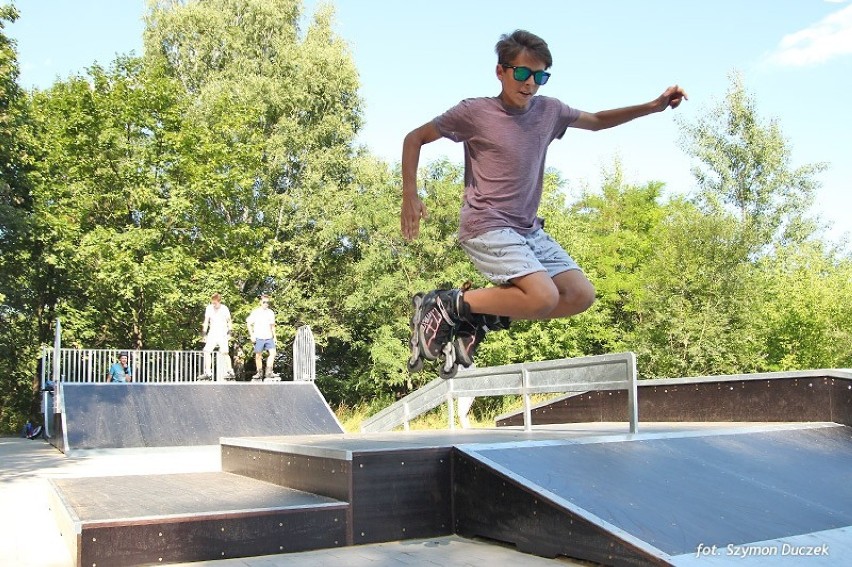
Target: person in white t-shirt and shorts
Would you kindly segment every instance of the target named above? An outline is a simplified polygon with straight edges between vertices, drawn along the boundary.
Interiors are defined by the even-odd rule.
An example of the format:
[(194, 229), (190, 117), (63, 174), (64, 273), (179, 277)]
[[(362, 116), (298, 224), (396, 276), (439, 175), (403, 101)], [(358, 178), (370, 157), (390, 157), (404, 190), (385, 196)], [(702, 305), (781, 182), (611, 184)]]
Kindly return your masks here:
[(204, 355), (204, 374), (200, 377), (203, 381), (213, 379), (212, 359), (214, 350), (218, 349), (216, 373), (216, 380), (227, 379), (233, 379), (234, 375), (229, 354), (229, 343), (232, 327), (231, 314), (228, 307), (221, 303), (221, 297), (219, 293), (214, 293), (211, 297), (211, 303), (206, 306), (202, 332), (205, 338)]
[[(273, 371), (273, 366), (276, 354), (275, 333), (275, 314), (269, 307), (269, 296), (264, 294), (260, 298), (260, 306), (254, 309), (246, 320), (250, 337), (254, 345), (256, 372), (252, 377), (252, 381), (260, 381), (264, 378), (269, 381), (281, 379)], [(263, 370), (263, 351), (268, 351), (265, 374)]]

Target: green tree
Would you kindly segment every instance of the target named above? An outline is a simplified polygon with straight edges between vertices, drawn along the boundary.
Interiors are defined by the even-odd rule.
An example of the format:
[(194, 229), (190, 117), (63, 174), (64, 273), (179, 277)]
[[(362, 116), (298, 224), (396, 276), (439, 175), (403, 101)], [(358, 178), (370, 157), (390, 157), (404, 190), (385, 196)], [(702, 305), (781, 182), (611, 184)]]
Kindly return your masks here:
[(752, 297), (759, 292), (760, 282), (751, 263), (747, 262), (748, 248), (739, 237), (739, 221), (731, 215), (702, 213), (689, 202), (675, 201), (670, 204), (672, 210), (659, 225), (657, 235), (659, 246), (646, 265), (642, 275), (646, 290), (642, 298), (642, 324), (635, 334), (636, 351), (642, 362), (641, 374), (645, 377), (672, 377), (720, 374), (754, 371), (761, 367), (760, 351), (757, 333), (759, 322), (755, 314)]
[(693, 123), (680, 123), (689, 153), (699, 161), (693, 170), (699, 189), (696, 201), (704, 211), (713, 214), (726, 210), (734, 212), (740, 221), (742, 237), (749, 240), (755, 253), (765, 252), (768, 244), (775, 242), (802, 242), (814, 233), (815, 225), (806, 215), (813, 202), (813, 194), (818, 185), (815, 175), (825, 168), (825, 164), (809, 164), (793, 169), (791, 165), (791, 149), (776, 120), (765, 121), (758, 115), (756, 102), (745, 89), (741, 76), (735, 73), (730, 76), (730, 86), (723, 102)]
[(733, 75), (725, 101), (692, 124), (682, 124), (687, 149), (698, 162), (693, 171), (698, 183), (698, 195), (690, 202), (680, 202), (659, 227), (659, 246), (644, 275), (648, 290), (643, 307), (647, 315), (642, 333), (637, 334), (640, 355), (645, 359), (644, 376), (687, 376), (759, 371), (777, 367), (780, 354), (767, 346), (778, 341), (766, 332), (766, 313), (771, 311), (789, 312), (783, 304), (767, 304), (767, 294), (778, 282), (766, 276), (783, 264), (778, 252), (794, 255), (812, 245), (816, 224), (807, 217), (821, 164), (790, 168), (791, 152), (776, 121), (765, 122), (759, 117), (755, 101), (746, 93), (739, 75)]
[(19, 15), (14, 6), (2, 5), (0, 9), (0, 431), (19, 430), (25, 418), (36, 410), (33, 408), (38, 344), (36, 313), (33, 308), (34, 293), (29, 284), (33, 265), (32, 242), (32, 201), (30, 181), (30, 168), (32, 160), (28, 127), (29, 119), (26, 97), (17, 83), (19, 71), (14, 41), (7, 37), (4, 30), (7, 22), (15, 22)]
[[(344, 268), (339, 277), (327, 283), (340, 300), (339, 309), (343, 312), (347, 333), (332, 345), (342, 354), (337, 363), (345, 372), (327, 372), (328, 376), (334, 379), (343, 401), (350, 403), (391, 393), (404, 394), (435, 376), (438, 370), (411, 376), (407, 370), (410, 304), (413, 293), (441, 287), (458, 286), (468, 280), (484, 284), (457, 244), (458, 218), (462, 188), (462, 169), (444, 160), (434, 161), (420, 170), (420, 193), (430, 212), (417, 241), (405, 242), (400, 231), (401, 182), (399, 169), (391, 173), (383, 163), (363, 157), (356, 174), (356, 189), (351, 195), (351, 208), (343, 218), (346, 224), (345, 245), (340, 248), (350, 263), (349, 269)], [(333, 370), (328, 365), (333, 359), (322, 361), (324, 370)]]
[(181, 157), (180, 144), (186, 128), (181, 116), (180, 94), (169, 80), (146, 70), (139, 58), (119, 57), (108, 72), (97, 66), (90, 68), (87, 78), (73, 77), (33, 96), (34, 120), (40, 145), (36, 206), (41, 246), (46, 252), (43, 281), (46, 297), (55, 297), (56, 315), (65, 320), (65, 343), (88, 347), (176, 348), (186, 346), (187, 310), (186, 283), (196, 263), (188, 252), (194, 233), (183, 221), (184, 195), (164, 182), (164, 176), (175, 177)]
[(765, 370), (773, 371), (818, 368), (849, 368), (852, 364), (852, 260), (839, 254), (819, 241), (809, 241), (798, 246), (778, 248), (775, 254), (761, 262), (762, 292), (754, 298), (759, 309), (765, 356)]
[(549, 222), (548, 226), (560, 242), (574, 242), (570, 249), (595, 286), (597, 299), (582, 325), (584, 333), (588, 335), (585, 352), (591, 354), (622, 351), (627, 348), (643, 321), (643, 302), (648, 291), (645, 280), (647, 264), (660, 246), (657, 229), (668, 212), (665, 204), (661, 204), (662, 182), (650, 182), (643, 185), (633, 185), (625, 183), (620, 163), (616, 160), (611, 169), (605, 171), (603, 184), (599, 191), (584, 190), (572, 206), (569, 214), (561, 217), (575, 236), (561, 235), (564, 229), (560, 224)]
[(187, 188), (186, 216), (195, 233), (193, 252), (203, 273), (195, 274), (201, 280), (218, 280), (220, 291), (238, 294), (242, 299), (234, 311), (236, 320), (244, 320), (256, 294), (271, 293), (285, 341), (291, 339), (298, 324), (311, 323), (320, 345), (347, 335), (335, 297), (327, 295), (326, 283), (340, 277), (348, 255), (344, 222), (351, 207), (355, 162), (353, 139), (361, 123), (357, 73), (345, 43), (333, 33), (333, 10), (321, 7), (305, 31), (300, 28), (301, 3), (294, 0), (206, 0), (193, 2), (164, 1), (150, 2), (145, 37), (145, 60), (181, 84), (187, 96), (187, 122), (194, 126), (181, 176), (170, 184)]
[[(84, 77), (72, 77), (33, 95), (39, 159), (35, 203), (39, 245), (46, 251), (40, 269), (41, 303), (64, 318), (66, 344), (160, 348), (195, 347), (203, 306), (212, 291), (222, 292), (239, 322), (245, 319), (259, 292), (273, 293), (287, 341), (297, 323), (310, 322), (320, 330), (319, 338), (344, 332), (324, 289), (323, 280), (338, 275), (343, 230), (334, 226), (349, 205), (354, 133), (360, 123), (356, 74), (344, 44), (331, 33), (332, 12), (321, 10), (304, 36), (299, 29), (299, 3), (278, 1), (151, 2), (144, 57), (119, 57), (107, 71), (94, 65)], [(328, 76), (335, 70), (335, 80), (305, 81), (303, 75)]]

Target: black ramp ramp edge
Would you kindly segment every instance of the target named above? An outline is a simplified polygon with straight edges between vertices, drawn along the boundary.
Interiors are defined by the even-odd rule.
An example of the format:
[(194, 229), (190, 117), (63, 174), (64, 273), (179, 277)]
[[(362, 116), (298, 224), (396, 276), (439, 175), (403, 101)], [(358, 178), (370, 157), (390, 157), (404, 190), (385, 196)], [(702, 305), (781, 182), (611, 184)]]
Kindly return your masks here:
[[(485, 483), (494, 483), (497, 491), (506, 480), (524, 492), (564, 508), (566, 519), (577, 513), (597, 526), (612, 527), (617, 540), (625, 533), (670, 557), (695, 552), (699, 544), (725, 546), (768, 540), (852, 526), (852, 483), (848, 482), (852, 468), (852, 428), (831, 426), (751, 433), (646, 439), (609, 443), (572, 444), (465, 450), (467, 459), (476, 459)], [(511, 508), (499, 511), (505, 523), (523, 523)], [(566, 542), (563, 554), (607, 563), (611, 562), (573, 552), (571, 542)], [(457, 493), (457, 513), (461, 504)], [(482, 505), (472, 501), (463, 505)]]
[(587, 518), (587, 514), (555, 499), (548, 499), (514, 475), (501, 473), (498, 467), (474, 451), (456, 450), (453, 455), (453, 470), (454, 482), (453, 507), (454, 529), (457, 534), (468, 537), (483, 537), (515, 545), (519, 551), (552, 558), (560, 555), (606, 565), (669, 565), (668, 556), (641, 541), (602, 522)]
[(314, 384), (306, 382), (267, 383), (110, 384), (62, 384), (62, 398), (67, 442), (66, 451), (84, 449), (209, 445), (218, 444), (220, 437), (287, 435), (338, 434), (343, 432), (331, 409)]

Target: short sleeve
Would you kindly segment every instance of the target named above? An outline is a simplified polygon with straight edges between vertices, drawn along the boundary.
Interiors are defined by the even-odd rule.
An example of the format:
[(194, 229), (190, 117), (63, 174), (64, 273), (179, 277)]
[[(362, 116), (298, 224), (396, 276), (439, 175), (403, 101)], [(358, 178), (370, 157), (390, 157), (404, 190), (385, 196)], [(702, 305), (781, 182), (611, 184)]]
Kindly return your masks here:
[(471, 107), (473, 103), (471, 99), (465, 99), (434, 119), (433, 122), (441, 135), (455, 142), (462, 142), (470, 138), (473, 133), (471, 118)]

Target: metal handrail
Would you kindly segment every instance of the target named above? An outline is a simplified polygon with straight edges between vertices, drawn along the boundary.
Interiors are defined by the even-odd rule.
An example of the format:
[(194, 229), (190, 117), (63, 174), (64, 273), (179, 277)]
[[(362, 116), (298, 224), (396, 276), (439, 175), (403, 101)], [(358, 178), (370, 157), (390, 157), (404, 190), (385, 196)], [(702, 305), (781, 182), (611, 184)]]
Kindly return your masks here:
[(361, 427), (362, 432), (374, 432), (389, 431), (402, 425), (408, 431), (410, 420), (446, 402), (448, 406), (449, 429), (455, 429), (455, 400), (462, 397), (472, 397), (506, 395), (522, 395), (524, 403), (524, 430), (531, 430), (531, 412), (530, 395), (536, 393), (553, 393), (580, 392), (592, 390), (628, 390), (628, 415), (632, 434), (638, 431), (637, 377), (635, 353), (623, 353), (573, 358), (481, 368), (461, 369), (455, 378), (448, 380), (436, 379), (364, 421)]
[(315, 363), (316, 359), (315, 350), (315, 341), (311, 329), (306, 325), (298, 328), (293, 345), (293, 381), (315, 381), (316, 377), (316, 370)]
[(162, 382), (194, 382), (203, 374), (204, 364), (204, 353), (199, 350), (186, 351), (182, 350), (148, 350), (60, 348), (58, 357), (54, 358), (55, 348), (43, 346), (41, 360), (42, 386), (47, 385), (47, 380), (67, 382), (109, 382), (108, 374), (110, 366), (117, 361), (120, 354), (127, 353), (132, 373), (133, 382), (153, 383)]

